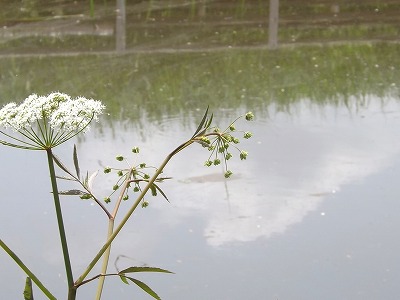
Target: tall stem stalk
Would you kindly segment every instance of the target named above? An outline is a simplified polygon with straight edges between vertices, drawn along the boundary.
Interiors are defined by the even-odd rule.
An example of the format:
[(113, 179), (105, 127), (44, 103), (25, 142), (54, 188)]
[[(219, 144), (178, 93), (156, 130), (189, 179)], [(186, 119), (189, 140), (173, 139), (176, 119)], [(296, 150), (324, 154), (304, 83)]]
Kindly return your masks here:
[(71, 266), (66, 237), (63, 220), (60, 202), (57, 184), (54, 165), (53, 156), (51, 148), (46, 149), (48, 161), (51, 182), (54, 202), (55, 206), (56, 213), (59, 232), (62, 248), (65, 267), (68, 285), (69, 292), (72, 286), (73, 288), (74, 283), (73, 279)]

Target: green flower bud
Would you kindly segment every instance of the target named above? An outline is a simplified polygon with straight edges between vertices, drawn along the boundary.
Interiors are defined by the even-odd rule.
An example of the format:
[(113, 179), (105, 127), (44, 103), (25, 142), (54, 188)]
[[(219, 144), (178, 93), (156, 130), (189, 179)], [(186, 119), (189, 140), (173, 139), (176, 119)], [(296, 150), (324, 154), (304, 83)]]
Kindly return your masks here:
[(245, 119), (248, 121), (250, 121), (254, 119), (254, 114), (252, 112), (248, 112), (247, 114), (246, 112)]
[(123, 176), (123, 172), (124, 171), (120, 170), (117, 172), (118, 176)]
[(141, 168), (145, 168), (146, 167), (146, 163), (142, 163), (138, 166)]
[(231, 124), (229, 127), (230, 132), (231, 131), (235, 131), (235, 129), (236, 129), (234, 124)]
[(135, 192), (139, 192), (140, 190), (138, 186), (135, 186), (133, 190)]
[(215, 165), (219, 165), (221, 163), (220, 158), (219, 160), (218, 158), (214, 160), (213, 164)]
[(111, 172), (111, 168), (109, 167), (105, 167), (104, 169), (104, 173), (106, 173), (106, 174)]
[(226, 179), (227, 178), (228, 178), (233, 174), (232, 171), (228, 170), (229, 171), (226, 171), (224, 175)]
[(217, 126), (216, 128), (215, 126), (214, 131), (216, 133), (220, 132), (220, 130)]
[(143, 178), (145, 179), (149, 179), (151, 177), (147, 174), (144, 174)]
[(212, 161), (208, 160), (203, 164), (208, 167), (212, 165), (214, 163)]
[(124, 157), (120, 155), (118, 155), (117, 157), (116, 155), (116, 160), (121, 161), (125, 158)]
[(207, 144), (210, 144), (210, 141), (208, 137), (202, 136), (200, 139), (201, 141)]
[(149, 202), (145, 201), (143, 201), (141, 205), (143, 207), (141, 208), (146, 208), (149, 204)]
[(209, 146), (208, 149), (209, 151), (213, 151), (215, 148), (215, 146), (213, 145), (211, 146)]
[(228, 134), (224, 134), (223, 136), (225, 140), (225, 141), (229, 143), (230, 141), (231, 143), (233, 139), (232, 135)]
[(245, 160), (247, 158), (248, 154), (249, 153), (245, 151), (241, 151), (240, 154), (240, 158), (241, 160)]
[(232, 158), (232, 154), (228, 152), (227, 152), (225, 156), (225, 159), (228, 160), (231, 158)]
[(235, 144), (237, 144), (241, 141), (237, 138), (235, 136), (232, 140), (232, 142)]
[(80, 198), (84, 200), (90, 199), (92, 196), (89, 194), (83, 194), (85, 195), (81, 195)]
[(129, 195), (126, 194), (122, 199), (124, 200), (128, 200), (129, 199)]
[(105, 197), (107, 198), (104, 198), (105, 203), (110, 203), (111, 201), (110, 197)]
[(219, 147), (218, 150), (219, 153), (223, 153), (225, 150), (225, 148), (223, 147)]
[(247, 131), (245, 133), (244, 131), (244, 136), (242, 136), (246, 139), (248, 139), (252, 137), (252, 133)]
[(133, 149), (132, 147), (132, 152), (135, 153), (139, 153), (140, 149), (139, 151), (139, 147), (134, 147)]
[(113, 186), (113, 190), (116, 191), (119, 187), (117, 184)]

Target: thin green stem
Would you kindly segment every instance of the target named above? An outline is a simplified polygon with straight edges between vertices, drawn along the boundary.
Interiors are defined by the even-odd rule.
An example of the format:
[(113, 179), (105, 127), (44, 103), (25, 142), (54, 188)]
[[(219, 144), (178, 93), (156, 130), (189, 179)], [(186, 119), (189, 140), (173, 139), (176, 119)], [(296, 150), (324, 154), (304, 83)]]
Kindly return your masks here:
[(0, 245), (4, 250), (18, 265), (28, 276), (37, 286), (46, 296), (48, 299), (52, 300), (56, 300), (56, 297), (52, 295), (52, 293), (46, 289), (46, 288), (41, 282), (19, 258), (0, 238)]
[[(111, 250), (111, 243), (104, 254), (103, 261), (103, 262), (100, 275), (106, 275), (109, 261), (109, 258)], [(95, 298), (96, 300), (100, 300), (104, 286), (105, 276), (100, 276), (96, 293), (96, 297)], [(109, 220), (107, 239), (113, 234), (114, 226), (114, 217), (111, 217)]]
[[(27, 142), (20, 139), (14, 137), (2, 131), (0, 131), (0, 133), (13, 140), (16, 141), (20, 142), (22, 144), (29, 145), (27, 146), (26, 146), (15, 144), (10, 143), (5, 141), (1, 141), (2, 144), (17, 148), (35, 150), (43, 150), (43, 148), (42, 147), (38, 147), (38, 145), (37, 143), (33, 144)], [(19, 133), (23, 135), (23, 134), (20, 130)], [(31, 147), (28, 146), (33, 146)], [(40, 144), (39, 146), (41, 146)]]
[(57, 219), (60, 237), (62, 248), (63, 254), (66, 273), (67, 277), (68, 287), (69, 291), (74, 284), (71, 266), (66, 237), (63, 220), (60, 202), (57, 184), (54, 165), (53, 156), (51, 148), (48, 149), (46, 149), (48, 161), (50, 176), (54, 201)]
[[(126, 176), (124, 187), (121, 190), (120, 195), (118, 199), (114, 209), (112, 213), (109, 217), (109, 222), (108, 229), (107, 238), (108, 240), (113, 233), (114, 227), (114, 221), (117, 214), (122, 200), (124, 196), (125, 192), (129, 187), (131, 181), (129, 180), (130, 176)], [(102, 266), (101, 271), (101, 275), (106, 275), (107, 271), (111, 249), (111, 243), (104, 254)], [(100, 276), (99, 279), (96, 295), (96, 300), (100, 300), (104, 285), (105, 280), (105, 276)], [(132, 171), (132, 167), (129, 171), (131, 173)]]

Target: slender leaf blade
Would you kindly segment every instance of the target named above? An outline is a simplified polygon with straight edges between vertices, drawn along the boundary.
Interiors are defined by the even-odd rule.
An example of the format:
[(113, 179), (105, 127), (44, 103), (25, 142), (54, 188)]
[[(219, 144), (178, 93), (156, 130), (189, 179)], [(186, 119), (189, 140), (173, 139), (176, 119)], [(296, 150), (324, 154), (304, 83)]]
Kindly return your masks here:
[(157, 189), (153, 183), (150, 187), (152, 195), (153, 196), (157, 196)]
[(57, 156), (53, 154), (53, 159), (57, 166), (68, 174), (75, 178), (75, 177), (67, 168), (60, 160)]
[(80, 171), (78, 159), (77, 153), (77, 149), (75, 144), (74, 143), (73, 156), (73, 160), (77, 176), (77, 178), (80, 178)]
[(32, 282), (30, 278), (28, 277), (27, 276), (25, 286), (23, 294), (24, 296), (24, 300), (34, 300), (32, 286)]
[(86, 188), (88, 186), (89, 178), (89, 174), (87, 170), (85, 178), (83, 182), (83, 184)]
[(212, 113), (209, 119), (204, 127), (206, 129), (208, 129), (210, 126), (212, 122), (213, 118), (213, 114)]
[(60, 196), (61, 195), (85, 195), (89, 193), (80, 190), (74, 189), (71, 190), (61, 191), (59, 191)]
[(192, 138), (196, 136), (198, 132), (202, 129), (204, 124), (206, 121), (208, 113), (209, 107), (210, 106), (208, 106), (202, 119), (198, 126), (198, 127), (192, 137)]
[(162, 300), (161, 299), (148, 285), (141, 281), (130, 277), (126, 277), (126, 279), (128, 279), (135, 283), (138, 286), (144, 291), (148, 294), (154, 298), (158, 300)]
[(137, 266), (132, 266), (134, 267), (130, 267), (119, 272), (118, 274), (132, 273), (139, 272), (151, 272), (168, 273), (172, 273), (172, 274), (174, 273), (168, 270), (156, 267)]
[(94, 178), (97, 176), (98, 172), (99, 171), (96, 171), (92, 173), (89, 177), (88, 182), (86, 187), (90, 189), (88, 190), (92, 190), (92, 189)]
[(71, 177), (64, 176), (60, 176), (56, 175), (56, 178), (66, 180), (72, 181), (76, 181), (76, 179)]
[(129, 282), (127, 281), (126, 276), (121, 275), (119, 276), (122, 282), (124, 282), (124, 283), (129, 285)]
[(167, 201), (167, 202), (171, 203), (170, 202), (166, 195), (158, 185), (154, 184), (153, 184), (155, 187), (162, 195)]

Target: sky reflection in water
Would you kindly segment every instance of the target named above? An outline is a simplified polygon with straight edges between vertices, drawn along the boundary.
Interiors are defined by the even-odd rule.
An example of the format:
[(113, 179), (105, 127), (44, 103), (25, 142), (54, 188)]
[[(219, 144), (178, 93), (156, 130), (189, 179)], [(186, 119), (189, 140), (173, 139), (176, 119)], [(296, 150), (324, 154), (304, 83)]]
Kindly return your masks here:
[[(340, 12), (332, 13), (331, 5), (282, 3), (281, 15), (286, 25), (280, 26), (279, 43), (286, 46), (276, 51), (266, 51), (266, 8), (263, 1), (239, 1), (256, 5), (223, 8), (220, 1), (211, 1), (203, 17), (209, 18), (200, 24), (191, 7), (151, 11), (144, 17), (135, 2), (128, 11), (126, 44), (129, 55), (97, 54), (115, 49), (115, 36), (62, 35), (74, 27), (67, 26), (60, 36), (46, 37), (53, 24), (64, 21), (47, 17), (49, 10), (54, 17), (59, 15), (41, 2), (45, 17), (36, 34), (20, 5), (9, 2), (3, 13), (3, 33), (16, 31), (14, 38), (4, 40), (0, 49), (2, 54), (1, 102), (20, 99), (33, 92), (45, 94), (56, 88), (72, 95), (84, 95), (107, 101), (108, 112), (117, 119), (96, 128), (77, 142), (82, 170), (95, 171), (107, 165), (116, 165), (115, 156), (120, 154), (130, 156), (132, 146), (139, 146), (141, 151), (138, 161), (157, 166), (168, 152), (193, 134), (196, 125), (191, 116), (203, 114), (193, 108), (207, 105), (232, 109), (215, 111), (221, 127), (249, 108), (257, 115), (256, 122), (242, 125), (254, 133), (254, 138), (240, 145), (250, 153), (247, 161), (232, 160), (229, 165), (235, 176), (226, 182), (221, 167), (207, 168), (202, 165), (209, 154), (199, 146), (178, 155), (167, 168), (165, 174), (174, 178), (162, 185), (171, 202), (149, 197), (151, 204), (146, 210), (139, 209), (113, 244), (110, 271), (143, 264), (174, 270), (175, 275), (147, 274), (141, 277), (166, 300), (243, 299), (397, 299), (400, 292), (398, 285), (400, 274), (398, 227), (399, 229), (400, 159), (398, 80), (398, 33), (396, 13), (399, 5), (367, 2), (340, 4)], [(66, 284), (44, 153), (24, 151), (0, 147), (1, 167), (0, 178), (1, 236), (52, 290), (59, 299), (64, 299)], [(78, 275), (103, 244), (108, 221), (100, 210), (89, 202), (67, 197), (62, 202), (74, 274)], [(21, 299), (25, 276), (5, 253), (0, 253), (0, 298)], [(106, 281), (104, 299), (150, 299), (135, 286), (125, 286), (117, 278)], [(87, 4), (74, 1), (73, 14), (64, 20), (84, 31), (91, 28)], [(100, 172), (95, 187), (100, 197), (106, 196), (115, 181)], [(115, 9), (113, 2), (103, 0), (106, 9), (96, 2), (96, 11), (113, 26)], [(55, 150), (65, 163), (72, 167), (72, 142)], [(92, 283), (79, 290), (79, 299), (92, 299), (96, 285)], [(338, 46), (310, 46), (330, 41)], [(18, 33), (31, 35), (28, 39), (19, 39)], [(75, 55), (90, 48), (90, 55)], [(34, 298), (43, 299), (40, 293), (36, 288)], [(62, 188), (70, 188), (70, 184), (62, 183)], [(260, 45), (260, 49), (252, 49), (251, 45)], [(376, 41), (390, 41), (388, 45)]]
[[(363, 107), (314, 106), (305, 100), (291, 106), (291, 112), (277, 112), (270, 106), (269, 118), (241, 124), (254, 132), (254, 138), (240, 146), (249, 151), (248, 161), (231, 161), (230, 166), (235, 176), (226, 182), (219, 167), (210, 168), (202, 167), (208, 153), (199, 147), (176, 156), (164, 173), (175, 178), (163, 186), (172, 204), (160, 198), (152, 199), (149, 209), (138, 211), (113, 247), (112, 262), (122, 255), (117, 263), (119, 269), (136, 263), (162, 267), (176, 271), (175, 275), (144, 277), (165, 299), (335, 299), (393, 299), (398, 290), (394, 282), (399, 278), (397, 256), (400, 247), (394, 233), (398, 225), (398, 185), (395, 179), (399, 171), (399, 103), (394, 99), (380, 100), (371, 96)], [(52, 274), (63, 276), (60, 252), (56, 239), (52, 206), (46, 172), (44, 155), (1, 147), (0, 151), (5, 160), (2, 174), (3, 210), (1, 217), (10, 227), (2, 230), (2, 235), (19, 253), (39, 270), (39, 274), (52, 283), (58, 280)], [(157, 165), (169, 151), (191, 134), (191, 129), (179, 129), (179, 120), (166, 118), (161, 129), (149, 121), (146, 138), (128, 125), (116, 122), (113, 129), (92, 130), (78, 146), (80, 159), (86, 169), (95, 170), (112, 163), (116, 154), (129, 155), (133, 145), (141, 148), (140, 160)], [(84, 268), (88, 259), (97, 251), (104, 238), (107, 223), (98, 209), (86, 202), (66, 198), (63, 203), (74, 267), (78, 272)], [(142, 293), (132, 286), (123, 286), (117, 281), (110, 280), (117, 287), (106, 291), (105, 298), (118, 295), (118, 299), (128, 299), (136, 293), (140, 299)], [(19, 287), (24, 275), (3, 254), (0, 261), (12, 271), (9, 278)], [(113, 184), (112, 180), (100, 175), (96, 186), (99, 194), (105, 194)], [(19, 295), (17, 287), (2, 280), (1, 288), (8, 295)], [(34, 179), (26, 181), (24, 189), (15, 196), (11, 189), (18, 189), (20, 175)], [(57, 150), (67, 163), (72, 153), (72, 145)], [(91, 287), (80, 290), (82, 297), (90, 297), (92, 291)], [(56, 283), (57, 292), (63, 293), (63, 283)], [(32, 241), (28, 251), (24, 252), (25, 241)], [(32, 236), (41, 231), (40, 243)], [(34, 200), (29, 195), (39, 195)], [(238, 112), (232, 111), (232, 119)], [(42, 260), (46, 266), (39, 267)]]

